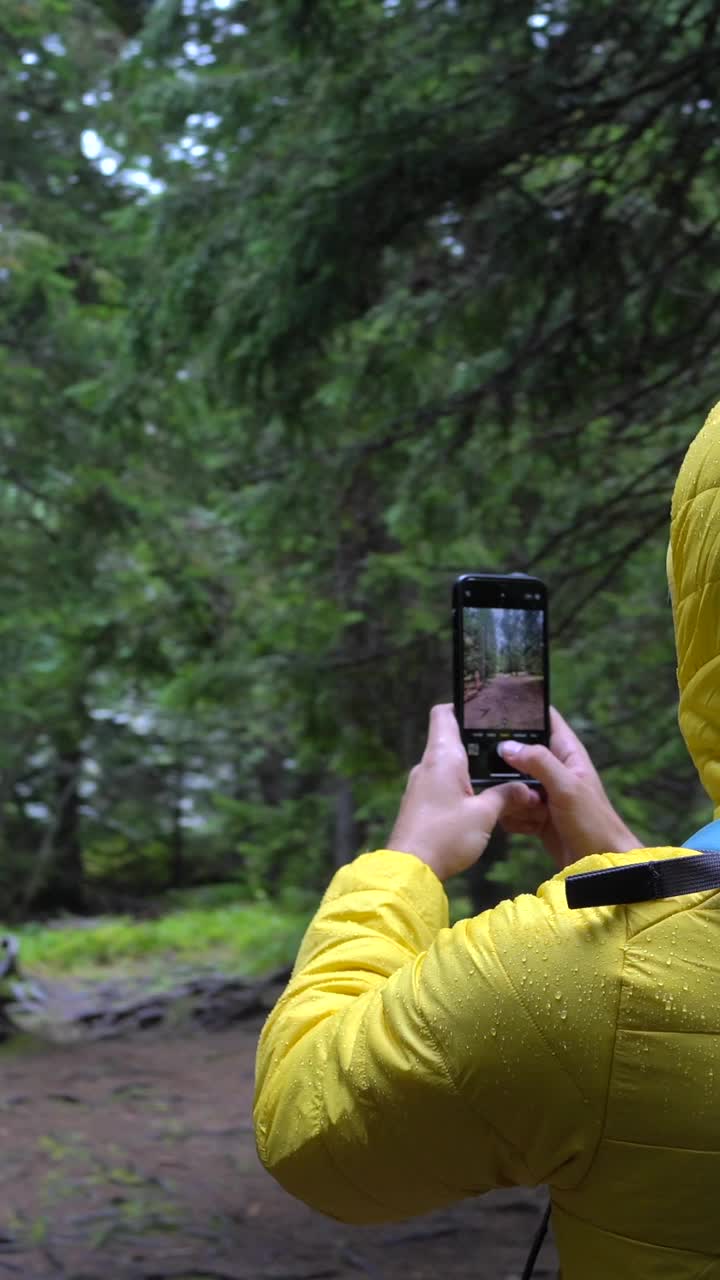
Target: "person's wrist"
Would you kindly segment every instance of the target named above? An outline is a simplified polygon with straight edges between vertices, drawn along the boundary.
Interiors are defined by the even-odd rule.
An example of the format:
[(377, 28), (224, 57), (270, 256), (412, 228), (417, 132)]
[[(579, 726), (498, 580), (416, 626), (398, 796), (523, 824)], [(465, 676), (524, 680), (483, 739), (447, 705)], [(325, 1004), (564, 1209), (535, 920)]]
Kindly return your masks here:
[(619, 853), (630, 852), (636, 849), (644, 847), (641, 842), (633, 832), (620, 821), (614, 851)]
[(442, 858), (438, 858), (438, 854), (433, 854), (432, 850), (422, 849), (417, 845), (410, 845), (408, 841), (394, 840), (391, 836), (386, 847), (396, 854), (410, 854), (411, 858), (417, 858), (419, 863), (423, 863), (432, 870), (439, 880), (445, 882), (449, 874), (443, 864)]
[(416, 858), (427, 865), (443, 883), (448, 877), (449, 873), (445, 867), (442, 858), (435, 851), (423, 847), (421, 842), (413, 839), (407, 840), (397, 835), (393, 831), (386, 846), (388, 850), (405, 853)]
[(427, 851), (420, 849), (413, 854), (430, 869), (443, 884), (448, 879), (451, 873), (442, 859), (431, 851)]
[(604, 834), (603, 849), (598, 851), (620, 853), (629, 852), (642, 846), (634, 834), (626, 825), (615, 810), (610, 808), (607, 827)]

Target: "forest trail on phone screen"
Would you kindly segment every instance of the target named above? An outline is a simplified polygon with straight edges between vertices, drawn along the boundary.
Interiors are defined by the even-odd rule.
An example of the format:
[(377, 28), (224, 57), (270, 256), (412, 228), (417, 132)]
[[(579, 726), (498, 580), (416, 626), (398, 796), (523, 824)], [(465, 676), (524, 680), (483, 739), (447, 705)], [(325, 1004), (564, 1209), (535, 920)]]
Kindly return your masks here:
[(516, 675), (498, 675), (487, 681), (474, 696), (465, 700), (464, 715), (466, 729), (482, 729), (541, 730), (544, 726), (543, 682), (541, 677), (520, 674)]
[[(348, 1227), (326, 1219), (286, 1195), (263, 1170), (256, 1156), (251, 1121), (254, 1057), (261, 1015), (218, 1032), (144, 1031), (129, 1037), (67, 1045), (21, 1040), (0, 1046), (0, 1138), (2, 1145), (0, 1240), (0, 1276), (28, 1280), (356, 1280), (437, 1280), (518, 1280), (544, 1204), (545, 1191), (501, 1191), (404, 1224), (369, 1228)], [(554, 1278), (557, 1268), (552, 1242), (545, 1243), (534, 1275)]]

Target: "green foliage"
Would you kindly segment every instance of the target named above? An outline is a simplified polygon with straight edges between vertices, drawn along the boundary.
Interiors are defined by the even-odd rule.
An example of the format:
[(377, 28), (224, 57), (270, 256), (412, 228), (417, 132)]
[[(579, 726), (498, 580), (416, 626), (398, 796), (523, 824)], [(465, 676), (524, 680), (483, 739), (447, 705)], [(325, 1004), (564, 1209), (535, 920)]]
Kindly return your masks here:
[(550, 878), (556, 873), (556, 868), (544, 850), (536, 844), (518, 838), (513, 841), (508, 858), (495, 863), (486, 873), (489, 880), (502, 886), (507, 895), (525, 892), (533, 893), (541, 883)]
[(141, 885), (146, 892), (164, 890), (172, 878), (172, 852), (169, 846), (159, 841), (142, 844), (134, 844), (124, 835), (114, 834), (83, 845), (83, 862), (85, 875), (90, 885), (96, 883), (106, 888), (125, 889), (129, 886)]
[[(228, 877), (256, 895), (321, 885), (337, 861), (386, 837), (407, 768), (419, 757), (430, 703), (450, 697), (449, 587), (458, 572), (497, 569), (535, 571), (551, 588), (552, 697), (585, 739), (625, 817), (645, 840), (683, 840), (708, 812), (674, 723), (674, 656), (663, 572), (669, 493), (683, 451), (717, 390), (720, 254), (714, 183), (718, 106), (708, 51), (719, 33), (715, 4), (566, 3), (561, 19), (529, 25), (527, 4), (377, 4), (372, 0), (271, 6), (12, 1), (1, 15), (0, 80), (5, 126), (0, 184), (0, 526), (3, 532), (0, 712), (0, 888), (4, 912), (78, 905), (79, 886), (131, 894)], [(510, 888), (537, 873), (520, 843), (502, 871)], [(92, 160), (78, 141), (92, 130), (103, 155)]]
[(312, 794), (286, 800), (279, 809), (261, 803), (218, 796), (217, 803), (224, 817), (223, 833), (238, 853), (241, 863), (240, 877), (245, 889), (252, 895), (263, 898), (268, 887), (276, 893), (293, 884), (322, 887), (325, 877), (329, 839), (328, 826), (328, 800), (321, 795)]
[(196, 964), (211, 963), (224, 971), (256, 975), (292, 961), (310, 917), (311, 911), (300, 912), (263, 904), (249, 904), (238, 901), (237, 895), (234, 903), (216, 907), (199, 907), (173, 912), (156, 920), (139, 922), (126, 917), (113, 918), (88, 928), (43, 928), (37, 925), (28, 925), (16, 931), (20, 939), (23, 967), (31, 974), (73, 974), (86, 977), (101, 976), (101, 971), (110, 968), (129, 972), (139, 968), (145, 972), (189, 960)]

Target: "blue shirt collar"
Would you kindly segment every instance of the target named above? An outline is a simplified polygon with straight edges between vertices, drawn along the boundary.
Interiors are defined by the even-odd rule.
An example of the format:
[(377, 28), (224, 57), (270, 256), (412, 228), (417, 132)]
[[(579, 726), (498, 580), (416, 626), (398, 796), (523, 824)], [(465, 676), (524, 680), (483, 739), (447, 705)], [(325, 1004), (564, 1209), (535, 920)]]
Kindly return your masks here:
[(683, 848), (690, 848), (700, 850), (704, 852), (720, 852), (720, 820), (715, 820), (699, 830), (684, 843)]

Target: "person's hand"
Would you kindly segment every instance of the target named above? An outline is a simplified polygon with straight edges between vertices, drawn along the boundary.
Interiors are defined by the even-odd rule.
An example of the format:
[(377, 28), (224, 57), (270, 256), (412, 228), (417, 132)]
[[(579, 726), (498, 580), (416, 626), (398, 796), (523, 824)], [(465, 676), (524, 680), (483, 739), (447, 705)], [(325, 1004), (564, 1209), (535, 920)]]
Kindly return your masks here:
[(640, 842), (624, 824), (610, 802), (586, 749), (559, 713), (552, 707), (550, 747), (505, 741), (499, 744), (498, 753), (513, 767), (539, 781), (546, 792), (546, 801), (532, 811), (507, 813), (501, 819), (504, 829), (511, 833), (533, 834), (538, 836), (560, 870), (585, 855), (601, 852), (625, 852), (641, 847)]
[(478, 796), (474, 795), (469, 775), (467, 755), (463, 746), (452, 705), (444, 704), (432, 707), (427, 743), (421, 762), (411, 771), (398, 816), (387, 845), (388, 849), (413, 854), (429, 865), (442, 881), (471, 867), (484, 851), (494, 826), (503, 816), (521, 823), (543, 805), (539, 796), (521, 782), (508, 783), (490, 788)]

